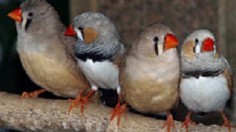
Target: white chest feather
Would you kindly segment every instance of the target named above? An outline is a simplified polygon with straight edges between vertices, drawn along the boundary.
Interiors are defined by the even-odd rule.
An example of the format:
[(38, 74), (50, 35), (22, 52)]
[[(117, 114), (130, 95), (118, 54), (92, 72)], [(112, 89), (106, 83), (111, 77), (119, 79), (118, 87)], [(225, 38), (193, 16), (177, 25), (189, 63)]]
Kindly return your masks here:
[(180, 87), (180, 96), (182, 101), (188, 108), (188, 109), (192, 110), (196, 112), (208, 112), (222, 110), (230, 96), (230, 92), (227, 85), (227, 81), (226, 78), (221, 75), (220, 75), (216, 77), (205, 77), (193, 78), (185, 78), (181, 80)]
[(94, 85), (101, 88), (110, 89), (117, 89), (119, 85), (118, 76), (119, 72), (118, 67), (111, 62), (107, 61), (99, 62), (94, 62), (90, 59), (87, 59), (85, 62), (80, 60), (78, 62), (82, 70), (86, 77), (89, 81), (92, 86)]

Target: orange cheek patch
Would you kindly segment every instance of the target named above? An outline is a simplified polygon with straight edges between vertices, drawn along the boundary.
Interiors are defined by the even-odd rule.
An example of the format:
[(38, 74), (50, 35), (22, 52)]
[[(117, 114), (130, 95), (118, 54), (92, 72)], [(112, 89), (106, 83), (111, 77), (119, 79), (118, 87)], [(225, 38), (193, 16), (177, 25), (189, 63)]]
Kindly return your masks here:
[(186, 43), (182, 45), (182, 51), (185, 57), (190, 58), (188, 59), (193, 59), (193, 58), (195, 55), (194, 51), (193, 50), (193, 49), (195, 45), (196, 44), (192, 41), (188, 41), (190, 42), (186, 42)]
[(96, 40), (97, 36), (98, 36), (98, 32), (92, 28), (88, 27), (89, 28), (85, 28), (83, 31), (84, 35), (84, 42), (88, 44)]

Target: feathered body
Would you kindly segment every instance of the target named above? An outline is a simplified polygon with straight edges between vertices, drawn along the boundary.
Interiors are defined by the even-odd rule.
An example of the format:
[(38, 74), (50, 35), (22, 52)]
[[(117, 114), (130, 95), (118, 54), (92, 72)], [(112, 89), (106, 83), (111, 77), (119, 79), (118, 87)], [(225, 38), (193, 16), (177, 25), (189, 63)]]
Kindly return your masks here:
[(31, 79), (37, 84), (41, 87), (59, 96), (70, 97), (75, 97), (78, 91), (85, 88), (89, 88), (88, 83), (81, 71), (76, 65), (76, 61), (73, 55), (73, 43), (75, 43), (75, 38), (67, 37), (63, 35), (65, 28), (61, 22), (59, 17), (57, 13), (52, 6), (48, 4), (45, 0), (28, 0), (23, 2), (21, 6), (22, 14), (22, 22), (16, 22), (17, 32), (17, 50), (19, 54), (22, 64), (26, 72)]
[(178, 86), (180, 74), (180, 65), (179, 58), (177, 50), (178, 41), (171, 29), (164, 25), (160, 24), (154, 24), (143, 30), (138, 38), (134, 42), (131, 48), (128, 52), (121, 66), (120, 71), (120, 83), (122, 91), (122, 97), (126, 103), (136, 110), (143, 113), (149, 113), (156, 114), (160, 113), (167, 112), (167, 121), (165, 124), (167, 127), (167, 131), (170, 132), (171, 127), (175, 127), (174, 126), (173, 118), (169, 111), (176, 106), (178, 102), (179, 94)]
[[(119, 36), (112, 21), (107, 17), (100, 13), (87, 12), (80, 15), (75, 18), (73, 25), (75, 32), (77, 32), (78, 38), (75, 55), (78, 59), (78, 65), (80, 66), (86, 77), (89, 81), (93, 89), (95, 87), (100, 87), (106, 89), (112, 89), (116, 90), (119, 86), (118, 78), (119, 70), (119, 66), (120, 60), (125, 51), (123, 44), (119, 41)], [(86, 43), (85, 33), (88, 28), (96, 31), (97, 33), (96, 40)]]
[[(182, 77), (180, 85), (180, 95), (183, 102), (190, 110), (198, 112), (209, 112), (222, 110), (230, 96), (232, 88), (232, 81), (228, 80), (231, 78), (232, 74), (231, 68), (225, 58), (216, 52), (216, 47), (214, 51), (206, 52), (200, 51), (200, 47), (204, 46), (201, 43), (207, 38), (211, 38), (213, 41), (215, 36), (206, 30), (200, 30), (195, 32), (195, 36), (190, 35), (185, 41), (182, 47), (181, 58), (181, 67)], [(195, 44), (196, 42), (191, 40), (195, 39), (193, 38), (197, 38), (200, 44)]]
[(187, 37), (182, 46), (181, 53), (181, 74), (180, 91), (180, 95), (181, 99), (184, 104), (190, 111), (186, 117), (182, 127), (186, 127), (188, 132), (188, 124), (192, 123), (191, 118), (191, 113), (194, 112), (205, 112), (205, 113), (209, 112), (220, 111), (224, 122), (223, 126), (227, 126), (230, 132), (231, 127), (230, 123), (227, 118), (224, 114), (223, 110), (227, 101), (232, 93), (233, 88), (233, 84), (232, 71), (226, 59), (218, 53), (216, 48), (214, 35), (208, 30), (200, 29), (202, 30), (197, 30), (192, 33)]

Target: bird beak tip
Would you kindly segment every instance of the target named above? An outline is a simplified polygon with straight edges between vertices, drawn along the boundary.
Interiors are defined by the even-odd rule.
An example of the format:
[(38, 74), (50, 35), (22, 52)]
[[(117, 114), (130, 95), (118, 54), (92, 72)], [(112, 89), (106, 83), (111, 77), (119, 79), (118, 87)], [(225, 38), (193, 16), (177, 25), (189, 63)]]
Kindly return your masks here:
[(178, 42), (179, 43), (177, 38), (172, 34), (167, 34), (165, 38), (165, 50), (172, 48), (176, 48), (178, 46)]
[(22, 21), (22, 12), (21, 8), (18, 8), (14, 10), (7, 14), (8, 18), (9, 17), (15, 21), (20, 22)]
[(76, 33), (73, 28), (72, 25), (69, 25), (65, 32), (64, 33), (65, 36), (76, 36)]

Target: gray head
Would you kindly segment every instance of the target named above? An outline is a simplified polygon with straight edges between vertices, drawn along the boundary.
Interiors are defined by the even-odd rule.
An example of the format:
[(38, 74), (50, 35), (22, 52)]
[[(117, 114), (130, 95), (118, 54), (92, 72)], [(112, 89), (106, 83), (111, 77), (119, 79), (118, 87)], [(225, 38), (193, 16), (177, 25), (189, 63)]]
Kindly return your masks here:
[[(20, 18), (22, 19), (16, 22), (17, 30), (20, 34), (28, 33), (32, 35), (32, 34), (41, 35), (52, 33), (53, 33), (60, 28), (61, 28), (62, 25), (61, 25), (59, 17), (57, 13), (51, 5), (49, 4), (44, 0), (26, 0), (19, 6), (21, 7), (17, 10), (20, 10), (20, 14), (19, 12), (18, 17), (22, 17)], [(59, 29), (59, 30), (63, 30), (63, 29)]]
[[(117, 31), (112, 21), (106, 16), (100, 13), (96, 12), (86, 12), (79, 15), (76, 17), (75, 18), (73, 22), (73, 27), (75, 31), (77, 34), (78, 39), (79, 39), (85, 42), (86, 43), (100, 42), (105, 44), (108, 42), (116, 40), (116, 42), (119, 38), (118, 32)], [(94, 33), (95, 38), (87, 36)]]
[(195, 43), (194, 48), (194, 52), (197, 54), (206, 52), (210, 53), (208, 52), (216, 52), (215, 39), (213, 33), (212, 34), (209, 30), (203, 29), (199, 29), (201, 30), (196, 30), (193, 32), (185, 39), (184, 44), (185, 44), (194, 40)]
[(176, 50), (177, 45), (178, 47), (178, 41), (173, 31), (168, 27), (164, 25), (159, 23), (154, 23), (156, 24), (151, 25), (141, 32), (141, 33), (137, 39), (132, 46), (133, 51), (137, 52), (136, 54), (142, 55), (143, 56), (155, 58), (158, 56), (162, 55), (171, 49), (175, 49)]
[(216, 48), (214, 35), (209, 30), (201, 29), (202, 30), (197, 30), (191, 33), (185, 40), (182, 46), (181, 53), (181, 57), (182, 71), (195, 71), (193, 70), (202, 71), (216, 71), (223, 70), (225, 64), (220, 55), (218, 55)]
[(81, 59), (85, 60), (88, 58), (92, 59), (95, 61), (100, 61), (110, 59), (112, 59), (116, 53), (123, 49), (123, 45), (119, 42), (119, 36), (114, 24), (113, 23), (108, 17), (100, 13), (94, 12), (85, 12), (75, 18), (72, 25), (74, 32), (78, 39), (76, 46), (76, 56)]

